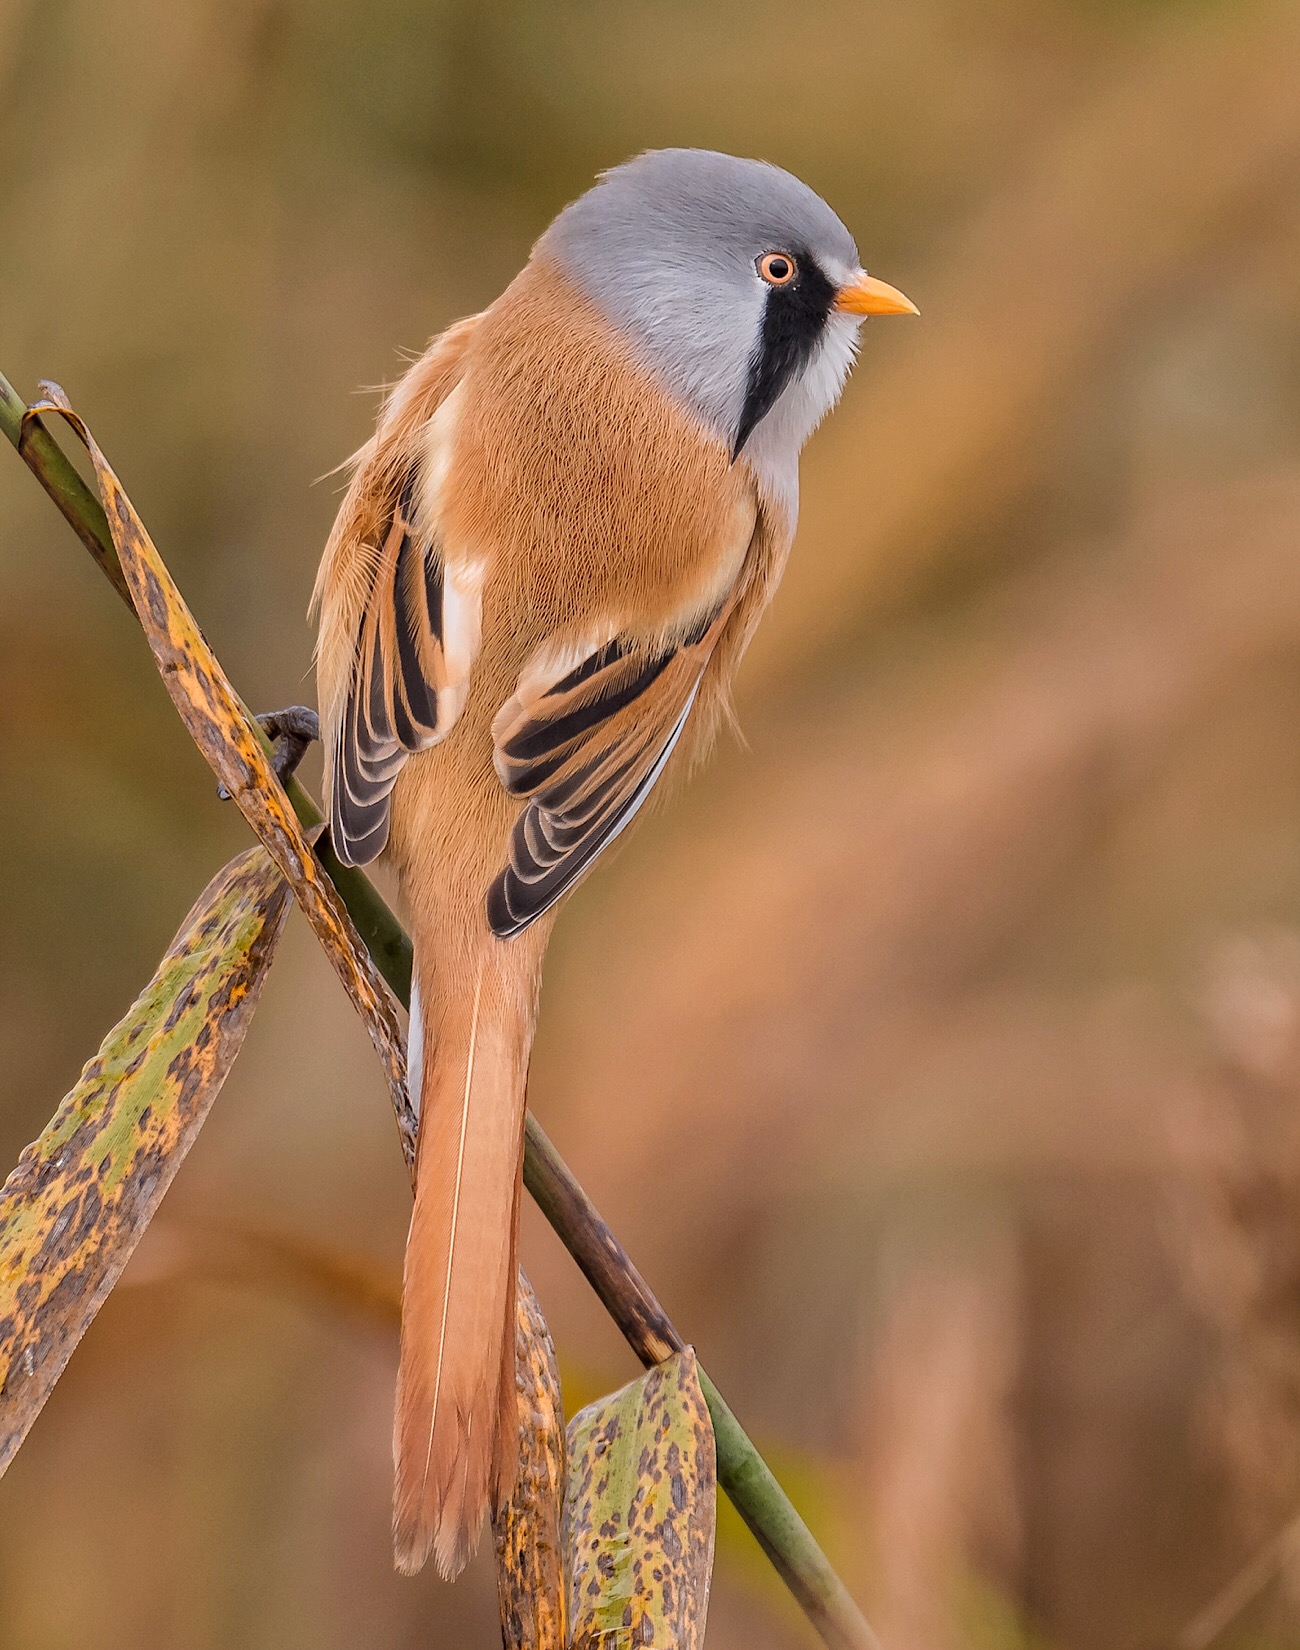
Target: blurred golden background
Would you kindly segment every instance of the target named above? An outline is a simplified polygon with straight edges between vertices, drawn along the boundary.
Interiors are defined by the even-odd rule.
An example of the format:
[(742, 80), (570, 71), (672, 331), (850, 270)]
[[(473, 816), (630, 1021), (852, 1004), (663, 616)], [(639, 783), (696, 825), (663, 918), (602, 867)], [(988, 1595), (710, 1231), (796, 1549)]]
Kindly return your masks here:
[[(763, 155), (803, 175), (854, 229), (868, 266), (919, 301), (922, 321), (868, 326), (856, 379), (804, 462), (804, 520), (784, 588), (740, 678), (744, 733), (572, 901), (551, 952), (532, 1104), (781, 1474), (891, 1650), (1300, 1645), (1300, 825), (1300, 6), (1248, 0), (855, 0), (640, 1), (0, 0), (0, 367), (26, 393), (55, 376), (90, 420), (242, 694), (259, 709), (312, 697), (306, 599), (340, 486), (324, 476), (362, 441), (401, 353), (501, 291), (552, 214), (603, 166), (665, 142)], [(151, 1233), (0, 1487), (0, 1637), (22, 1650), (343, 1650), (496, 1643), (489, 1563), (455, 1588), (391, 1573), (389, 1433), (396, 1342), (388, 1319), (287, 1286), (274, 1244), (332, 1256), (395, 1286), (410, 1201), (379, 1071), (326, 963), (295, 918), (242, 1057)], [(149, 973), (205, 879), (247, 839), (167, 705), (137, 632), (21, 464), (0, 459), (0, 1154), (10, 1166)], [(571, 1409), (635, 1368), (559, 1244), (529, 1211), (523, 1253), (559, 1344)], [(765, 1650), (812, 1642), (748, 1535), (723, 1511), (709, 1644)]]

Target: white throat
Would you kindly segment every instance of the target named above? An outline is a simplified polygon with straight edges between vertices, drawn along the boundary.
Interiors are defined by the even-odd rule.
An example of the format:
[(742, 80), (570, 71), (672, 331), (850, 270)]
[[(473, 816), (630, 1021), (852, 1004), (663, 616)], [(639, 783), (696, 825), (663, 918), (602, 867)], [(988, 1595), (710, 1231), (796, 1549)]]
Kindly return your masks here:
[(798, 462), (802, 448), (825, 416), (836, 405), (858, 350), (859, 326), (855, 316), (831, 314), (817, 353), (785, 389), (751, 434), (741, 455), (748, 461), (767, 494), (776, 497), (788, 511), (792, 527), (798, 511)]

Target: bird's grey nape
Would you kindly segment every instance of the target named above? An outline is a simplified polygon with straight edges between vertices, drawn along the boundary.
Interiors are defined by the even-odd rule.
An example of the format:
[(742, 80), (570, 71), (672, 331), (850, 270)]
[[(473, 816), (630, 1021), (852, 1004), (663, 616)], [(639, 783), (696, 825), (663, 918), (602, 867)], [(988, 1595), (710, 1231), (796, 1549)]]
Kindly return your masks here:
[[(539, 242), (538, 251), (552, 257), (625, 336), (672, 395), (731, 447), (738, 432), (750, 373), (760, 342), (769, 291), (755, 264), (766, 250), (787, 249), (811, 256), (835, 285), (848, 280), (858, 268), (858, 253), (850, 233), (826, 203), (801, 181), (776, 166), (708, 151), (672, 149), (649, 152), (603, 175), (595, 186), (562, 212)], [(794, 506), (799, 449), (838, 395), (853, 358), (857, 328), (850, 317), (831, 316), (819, 345), (747, 441), (744, 454), (766, 482)]]

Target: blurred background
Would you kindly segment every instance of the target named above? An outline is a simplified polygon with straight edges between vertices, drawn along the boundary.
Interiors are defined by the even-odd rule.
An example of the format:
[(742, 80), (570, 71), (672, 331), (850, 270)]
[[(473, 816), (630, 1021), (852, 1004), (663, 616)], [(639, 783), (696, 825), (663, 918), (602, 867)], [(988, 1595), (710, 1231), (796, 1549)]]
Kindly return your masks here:
[[(1244, 0), (803, 0), (540, 0), (119, 0), (0, 0), (0, 367), (26, 395), (52, 375), (90, 420), (244, 697), (263, 709), (313, 696), (305, 605), (341, 484), (326, 474), (363, 440), (405, 350), (501, 291), (552, 214), (601, 168), (647, 146), (686, 142), (772, 158), (820, 190), (855, 231), (868, 266), (919, 301), (922, 321), (867, 326), (857, 377), (804, 461), (804, 518), (786, 582), (739, 682), (744, 736), (602, 868), (565, 912), (551, 953), (532, 1104), (773, 1462), (892, 1650), (1019, 1646), (1138, 1650), (1300, 1645), (1300, 620), (1300, 6)], [(0, 1633), (23, 1650), (330, 1650), (496, 1643), (490, 1564), (454, 1588), (392, 1574), (388, 1534), (394, 1327), (387, 1313), (296, 1287), (284, 1255), (324, 1256), (394, 1291), (410, 1202), (382, 1082), (363, 1033), (303, 925), (294, 917), (243, 1054), (161, 1215), (0, 1487)], [(10, 1166), (147, 977), (199, 888), (247, 838), (172, 714), (136, 629), (22, 465), (0, 453), (0, 1148)], [(529, 1210), (523, 1252), (559, 1345), (570, 1409), (635, 1374), (634, 1363), (557, 1242)], [(742, 1527), (723, 1509), (710, 1645), (794, 1650), (812, 1639)]]

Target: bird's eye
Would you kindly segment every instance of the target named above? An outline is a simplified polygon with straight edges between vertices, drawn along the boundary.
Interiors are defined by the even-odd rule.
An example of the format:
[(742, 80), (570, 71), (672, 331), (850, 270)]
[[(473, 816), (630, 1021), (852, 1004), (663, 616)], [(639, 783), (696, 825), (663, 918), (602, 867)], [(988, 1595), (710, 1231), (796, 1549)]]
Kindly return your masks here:
[(794, 280), (797, 273), (797, 266), (793, 257), (786, 252), (773, 251), (763, 254), (757, 261), (756, 267), (761, 278), (770, 285), (777, 287), (787, 286)]

